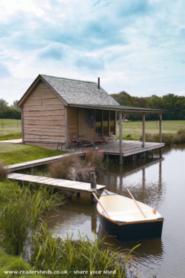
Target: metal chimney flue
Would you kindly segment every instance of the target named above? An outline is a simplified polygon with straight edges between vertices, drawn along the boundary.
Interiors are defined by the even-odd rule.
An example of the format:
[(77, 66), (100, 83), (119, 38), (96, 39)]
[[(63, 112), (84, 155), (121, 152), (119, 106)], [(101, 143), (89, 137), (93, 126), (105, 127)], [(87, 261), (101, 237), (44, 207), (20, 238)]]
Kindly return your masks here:
[(100, 89), (100, 77), (98, 77), (98, 89)]

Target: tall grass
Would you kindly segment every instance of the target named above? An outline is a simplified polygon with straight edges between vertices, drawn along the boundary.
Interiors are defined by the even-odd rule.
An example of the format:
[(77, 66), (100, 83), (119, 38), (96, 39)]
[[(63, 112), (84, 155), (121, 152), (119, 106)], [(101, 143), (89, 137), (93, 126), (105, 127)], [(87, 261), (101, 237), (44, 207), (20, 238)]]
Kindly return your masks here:
[[(1, 278), (14, 277), (18, 277), (23, 278), (27, 277), (25, 275), (17, 274), (8, 274), (6, 273), (12, 271), (19, 272), (20, 270), (20, 273), (24, 271), (29, 271), (32, 269), (31, 266), (20, 257), (16, 256), (12, 256), (8, 255), (0, 249), (0, 276)], [(43, 276), (32, 274), (34, 275), (31, 275), (32, 278), (42, 278)]]
[(91, 151), (90, 151), (86, 153), (85, 160), (86, 165), (88, 165), (90, 167), (94, 168), (94, 170), (97, 176), (99, 176), (103, 170), (104, 168), (103, 159), (104, 161), (104, 153), (102, 151), (98, 151), (95, 150)]
[(101, 166), (102, 166), (103, 161), (104, 157), (104, 153), (102, 151), (98, 151), (94, 150), (96, 151), (92, 150), (94, 151), (88, 151), (85, 156), (85, 161), (87, 165), (92, 166), (96, 168), (100, 167)]
[[(53, 238), (48, 231), (47, 227), (44, 225), (42, 225), (40, 230), (36, 235), (34, 239), (34, 252), (31, 263), (37, 268), (44, 270), (50, 269), (53, 270), (58, 270), (62, 271), (66, 270), (72, 275), (69, 277), (73, 277), (73, 271), (82, 271), (87, 270), (85, 277), (92, 277), (91, 273), (94, 271), (101, 270), (103, 274), (103, 272), (110, 271), (114, 271), (115, 275), (112, 277), (124, 277), (125, 270), (121, 268), (117, 255), (104, 246), (101, 241), (91, 242), (88, 240), (83, 238), (78, 241), (73, 241), (70, 239), (65, 240), (57, 239)], [(106, 277), (109, 275), (102, 275), (99, 277)]]
[[(36, 270), (42, 270), (47, 271), (48, 269), (52, 271), (68, 271), (69, 275), (66, 277), (74, 277), (74, 272), (78, 270), (81, 271), (86, 271), (85, 277), (92, 277), (92, 272), (99, 270), (103, 273), (100, 277), (107, 277), (107, 272), (112, 271), (113, 275), (114, 276), (108, 275), (110, 277), (124, 277), (125, 271), (119, 262), (118, 256), (103, 245), (102, 241), (91, 242), (84, 238), (78, 241), (74, 241), (69, 238), (65, 240), (53, 238), (43, 220), (43, 216), (46, 211), (61, 204), (58, 194), (52, 194), (47, 190), (31, 190), (28, 188), (20, 187), (16, 182), (4, 181), (0, 183), (0, 244), (10, 255), (19, 255), (24, 256), (23, 250), (28, 240), (31, 247), (31, 255), (29, 258), (30, 265)], [(30, 266), (18, 257), (12, 257), (12, 261), (10, 265), (3, 263), (8, 269), (17, 271), (30, 269)], [(4, 271), (5, 268), (1, 267), (1, 256), (0, 258), (0, 271)], [(52, 277), (58, 277), (56, 274)]]
[(59, 205), (58, 199), (55, 194), (50, 195), (45, 189), (41, 189), (33, 193), (29, 188), (20, 187), (17, 183), (9, 182), (5, 182), (0, 184), (0, 242), (1, 244), (9, 254), (18, 255), (22, 253), (26, 241), (31, 232), (33, 231), (41, 220), (44, 212), (54, 207)]
[[(175, 133), (163, 133), (163, 141), (166, 145), (181, 144), (185, 144), (185, 129), (181, 129)], [(160, 138), (159, 139), (159, 134), (146, 134), (146, 141), (153, 142), (151, 141), (155, 142), (159, 142)]]
[(48, 169), (52, 177), (57, 178), (76, 180), (89, 182), (90, 180), (90, 174), (93, 170), (98, 175), (103, 168), (103, 161), (104, 155), (102, 152), (98, 151), (90, 151), (86, 153), (85, 158), (84, 160), (80, 160), (79, 157), (75, 156), (67, 157), (60, 161), (55, 162), (51, 164), (50, 164)]
[(75, 179), (76, 177), (76, 171), (81, 167), (81, 163), (79, 158), (76, 156), (71, 156), (65, 158), (60, 161), (54, 162), (50, 164), (48, 169), (52, 177), (56, 178), (69, 179)]
[[(0, 277), (2, 278), (6, 277), (10, 277), (4, 272), (9, 271), (10, 271), (17, 270), (15, 271), (30, 270), (31, 268), (31, 266), (27, 263), (20, 257), (9, 256), (6, 254), (1, 250), (0, 251)], [(13, 275), (12, 276), (13, 278)]]

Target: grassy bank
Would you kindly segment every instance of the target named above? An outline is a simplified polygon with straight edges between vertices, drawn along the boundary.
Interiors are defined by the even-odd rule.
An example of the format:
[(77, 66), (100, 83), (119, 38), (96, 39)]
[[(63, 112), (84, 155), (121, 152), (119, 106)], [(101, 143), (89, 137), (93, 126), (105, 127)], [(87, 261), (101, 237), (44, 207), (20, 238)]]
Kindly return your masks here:
[[(181, 129), (175, 133), (163, 133), (163, 137), (162, 140), (166, 145), (171, 146), (169, 145), (174, 145), (185, 144), (185, 129)], [(146, 141), (151, 142), (160, 142), (159, 134), (154, 134), (150, 133), (152, 134), (146, 134)]]
[(0, 162), (4, 163), (5, 164), (11, 164), (23, 162), (31, 160), (43, 158), (51, 156), (58, 155), (62, 153), (61, 151), (51, 150), (35, 146), (34, 146), (19, 144), (0, 143)]
[[(23, 260), (24, 259), (18, 256), (14, 256), (8, 255), (2, 250), (0, 250), (0, 277), (3, 278), (12, 277), (10, 276), (15, 277), (15, 275), (12, 274), (11, 276), (10, 272), (13, 271), (29, 271), (31, 270), (31, 266)], [(22, 278), (26, 276), (23, 275), (16, 276)], [(35, 275), (32, 275), (33, 278), (37, 278), (36, 277)], [(40, 276), (36, 276), (38, 277), (42, 277)]]
[[(85, 238), (75, 241), (69, 238), (65, 240), (53, 238), (48, 231), (47, 227), (43, 225), (40, 230), (37, 234), (34, 240), (34, 253), (32, 259), (32, 263), (36, 268), (40, 268), (44, 270), (50, 269), (54, 271), (56, 269), (60, 271), (67, 271), (68, 275), (65, 276), (70, 277), (74, 277), (77, 270), (80, 277), (112, 277), (123, 278), (125, 277), (124, 270), (124, 264), (121, 265), (120, 260), (118, 253), (114, 252), (107, 247), (101, 240), (96, 240), (94, 243)], [(99, 275), (95, 274), (99, 270)], [(48, 258), (48, 253), (50, 255)]]
[(0, 119), (0, 140), (5, 140), (21, 138), (21, 122), (20, 120), (8, 119)]
[[(120, 278), (125, 277), (124, 265), (116, 253), (112, 251), (100, 241), (91, 242), (84, 238), (77, 241), (70, 239), (64, 240), (57, 238), (53, 238), (48, 229), (43, 217), (46, 211), (62, 205), (62, 195), (59, 193), (54, 193), (42, 188), (36, 190), (28, 187), (20, 186), (15, 182), (4, 180), (0, 182), (0, 247), (3, 252), (0, 251), (0, 273), (4, 274), (4, 271), (12, 270), (17, 271), (28, 270), (32, 269), (42, 271), (60, 272), (66, 273), (63, 277), (72, 277), (76, 276), (83, 277), (97, 277), (93, 273), (97, 271), (102, 272), (97, 276), (102, 277), (116, 277)], [(52, 274), (48, 277), (60, 277), (61, 275)], [(32, 253), (28, 252), (31, 247)], [(15, 277), (26, 277), (19, 275)], [(77, 276), (76, 272), (80, 273)]]
[[(46, 188), (37, 188), (37, 190), (28, 187), (20, 186), (18, 183), (9, 181), (5, 179), (1, 179), (0, 182), (0, 277), (26, 277), (22, 271), (27, 271), (34, 270), (34, 266), (30, 264), (29, 253), (29, 247), (32, 243), (32, 238), (33, 236), (39, 228), (44, 218), (46, 212), (62, 205), (64, 201), (63, 195), (59, 193), (52, 193)], [(20, 273), (14, 274), (6, 273), (6, 271), (16, 271)], [(43, 277), (39, 275), (31, 275), (34, 277)]]

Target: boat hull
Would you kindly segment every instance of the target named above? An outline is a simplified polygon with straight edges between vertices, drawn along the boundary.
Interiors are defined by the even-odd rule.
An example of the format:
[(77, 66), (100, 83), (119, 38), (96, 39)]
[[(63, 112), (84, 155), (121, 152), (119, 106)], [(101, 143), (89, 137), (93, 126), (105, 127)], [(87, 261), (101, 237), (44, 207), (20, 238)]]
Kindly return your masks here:
[(115, 222), (113, 222), (108, 219), (100, 214), (99, 215), (101, 223), (103, 229), (111, 235), (116, 237), (118, 240), (123, 241), (140, 240), (154, 238), (160, 238), (162, 234), (163, 220), (162, 218), (154, 221), (148, 222), (135, 223), (123, 224), (121, 225)]

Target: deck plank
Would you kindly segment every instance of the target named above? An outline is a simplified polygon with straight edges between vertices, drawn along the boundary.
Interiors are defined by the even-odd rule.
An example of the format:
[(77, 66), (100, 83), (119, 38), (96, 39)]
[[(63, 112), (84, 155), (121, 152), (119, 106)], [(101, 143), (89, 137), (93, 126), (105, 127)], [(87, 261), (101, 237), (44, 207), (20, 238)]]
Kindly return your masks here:
[[(148, 142), (145, 143), (145, 147), (142, 147), (142, 143), (139, 141), (131, 141), (123, 140), (123, 144), (122, 153), (123, 157), (126, 157), (138, 154), (163, 148), (165, 145), (164, 143)], [(99, 146), (99, 150), (100, 149), (105, 153), (111, 155), (119, 155), (119, 141), (115, 141), (113, 142), (112, 142)]]
[[(62, 179), (58, 179), (47, 177), (38, 176), (25, 174), (15, 173), (11, 173), (9, 174), (8, 175), (8, 179), (19, 181), (34, 183), (44, 186), (51, 186), (62, 189), (71, 191), (82, 192), (86, 192), (91, 193), (94, 191), (93, 190), (90, 185), (90, 183), (83, 182), (77, 181), (66, 180)], [(105, 186), (104, 185), (100, 185), (98, 184), (96, 189), (99, 191), (105, 188)]]

